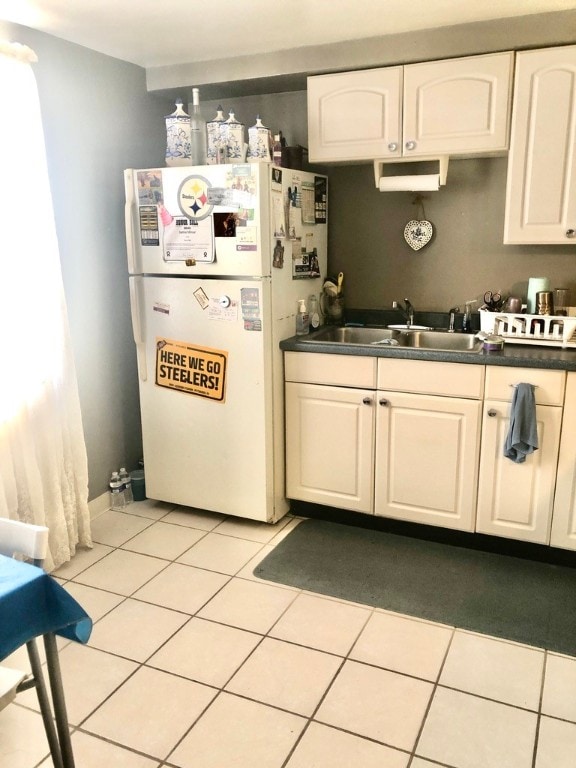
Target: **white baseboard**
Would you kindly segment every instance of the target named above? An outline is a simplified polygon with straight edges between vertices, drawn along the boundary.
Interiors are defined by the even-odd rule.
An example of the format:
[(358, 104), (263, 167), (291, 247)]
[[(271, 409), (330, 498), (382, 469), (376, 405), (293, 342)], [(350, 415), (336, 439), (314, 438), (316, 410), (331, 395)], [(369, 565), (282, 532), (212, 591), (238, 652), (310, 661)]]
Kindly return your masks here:
[(108, 491), (104, 493), (88, 502), (90, 517), (93, 520), (104, 512), (110, 510), (110, 504)]

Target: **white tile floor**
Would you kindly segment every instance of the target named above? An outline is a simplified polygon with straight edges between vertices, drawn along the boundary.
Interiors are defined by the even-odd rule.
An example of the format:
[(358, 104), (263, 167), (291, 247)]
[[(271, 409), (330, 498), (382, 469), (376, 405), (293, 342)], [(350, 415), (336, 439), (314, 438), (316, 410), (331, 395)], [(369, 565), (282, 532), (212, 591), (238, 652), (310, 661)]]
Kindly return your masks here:
[[(133, 504), (127, 513), (107, 512), (93, 522), (94, 549), (82, 551), (55, 574), (95, 619), (89, 646), (61, 643), (61, 658), (77, 768), (350, 768), (574, 768), (576, 764), (576, 659), (261, 581), (252, 575), (253, 568), (299, 521), (287, 517), (274, 527), (147, 501)], [(0, 765), (10, 768), (47, 768), (51, 765), (34, 692), (26, 692), (0, 714)], [(25, 657), (19, 650), (13, 663), (22, 666)]]

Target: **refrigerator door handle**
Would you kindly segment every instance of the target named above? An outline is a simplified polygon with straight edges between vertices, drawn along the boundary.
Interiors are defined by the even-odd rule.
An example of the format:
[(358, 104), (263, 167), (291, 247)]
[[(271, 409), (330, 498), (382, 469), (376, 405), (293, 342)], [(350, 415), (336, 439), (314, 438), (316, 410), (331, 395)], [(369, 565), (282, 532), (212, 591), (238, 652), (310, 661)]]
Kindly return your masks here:
[(146, 347), (144, 334), (142, 330), (142, 315), (140, 307), (141, 304), (140, 299), (143, 289), (143, 278), (135, 276), (129, 278), (131, 314), (132, 318), (133, 334), (137, 352), (137, 360), (140, 379), (143, 381), (147, 380)]
[(127, 251), (128, 271), (131, 275), (137, 272), (135, 243), (137, 242), (137, 237), (134, 230), (136, 218), (136, 209), (134, 195), (133, 170), (125, 170), (124, 176), (125, 180), (125, 195), (126, 199), (125, 206), (125, 230), (127, 245)]

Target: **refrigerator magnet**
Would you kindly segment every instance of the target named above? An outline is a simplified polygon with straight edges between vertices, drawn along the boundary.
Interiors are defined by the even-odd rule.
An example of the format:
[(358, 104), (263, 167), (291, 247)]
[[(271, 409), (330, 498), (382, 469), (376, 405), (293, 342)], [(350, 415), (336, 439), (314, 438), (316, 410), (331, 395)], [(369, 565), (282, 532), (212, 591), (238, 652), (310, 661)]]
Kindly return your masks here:
[(207, 309), (209, 305), (209, 300), (207, 295), (201, 286), (194, 291), (194, 295), (198, 303), (203, 310)]

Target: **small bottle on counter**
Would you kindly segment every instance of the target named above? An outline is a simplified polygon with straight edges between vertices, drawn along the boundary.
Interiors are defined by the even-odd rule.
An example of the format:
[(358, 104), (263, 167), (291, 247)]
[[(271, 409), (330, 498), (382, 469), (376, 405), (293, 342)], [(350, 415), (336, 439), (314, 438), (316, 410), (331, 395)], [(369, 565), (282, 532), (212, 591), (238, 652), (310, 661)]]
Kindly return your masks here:
[(310, 320), (305, 300), (301, 298), (298, 302), (298, 310), (296, 316), (296, 335), (307, 335), (309, 332), (310, 324)]
[(318, 305), (318, 299), (316, 295), (309, 295), (309, 304), (310, 328), (314, 330), (318, 329), (320, 325), (320, 315)]
[(477, 303), (476, 300), (469, 300), (465, 302), (465, 310), (462, 323), (462, 331), (466, 333), (472, 333), (472, 316), (471, 314), (472, 310), (472, 306)]

